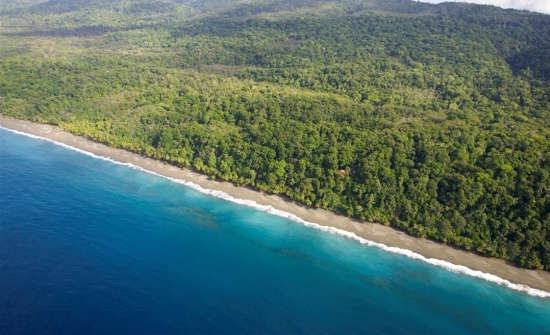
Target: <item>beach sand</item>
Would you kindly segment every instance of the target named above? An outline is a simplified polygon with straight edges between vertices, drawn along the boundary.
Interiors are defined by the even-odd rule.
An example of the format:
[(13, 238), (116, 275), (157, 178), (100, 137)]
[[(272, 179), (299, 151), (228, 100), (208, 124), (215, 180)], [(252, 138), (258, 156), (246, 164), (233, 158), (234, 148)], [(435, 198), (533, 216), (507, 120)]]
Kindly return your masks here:
[(28, 121), (15, 119), (0, 115), (0, 125), (7, 128), (46, 138), (124, 163), (129, 163), (165, 176), (195, 183), (206, 189), (222, 191), (233, 197), (248, 200), (252, 200), (261, 205), (269, 205), (276, 209), (293, 214), (306, 221), (336, 228), (351, 232), (365, 239), (392, 247), (407, 249), (429, 258), (433, 258), (468, 267), (470, 269), (492, 274), (507, 280), (513, 283), (526, 285), (543, 291), (550, 292), (550, 272), (529, 270), (516, 267), (498, 259), (484, 257), (425, 239), (413, 237), (384, 225), (366, 222), (359, 222), (326, 210), (309, 208), (287, 200), (281, 197), (260, 192), (248, 188), (238, 187), (230, 183), (211, 180), (206, 176), (189, 170), (180, 168), (152, 159), (120, 149), (116, 149), (66, 132), (55, 126), (35, 123)]

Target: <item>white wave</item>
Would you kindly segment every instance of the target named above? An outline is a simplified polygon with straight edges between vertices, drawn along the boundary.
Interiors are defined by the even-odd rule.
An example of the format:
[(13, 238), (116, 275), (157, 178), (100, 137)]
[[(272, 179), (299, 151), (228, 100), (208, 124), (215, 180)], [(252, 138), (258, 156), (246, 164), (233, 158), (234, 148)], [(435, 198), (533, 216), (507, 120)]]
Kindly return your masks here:
[(532, 296), (544, 298), (550, 298), (550, 292), (533, 288), (527, 285), (513, 283), (496, 275), (472, 269), (462, 265), (458, 265), (444, 260), (433, 258), (429, 258), (410, 250), (390, 246), (363, 238), (352, 232), (333, 227), (321, 225), (317, 223), (307, 221), (291, 213), (276, 209), (269, 205), (262, 205), (252, 200), (248, 200), (234, 197), (222, 191), (205, 188), (193, 182), (166, 176), (130, 163), (126, 163), (114, 160), (110, 158), (92, 153), (48, 138), (27, 133), (0, 126), (0, 128), (21, 135), (41, 140), (50, 142), (63, 147), (92, 157), (110, 162), (114, 164), (126, 166), (143, 172), (161, 177), (193, 189), (204, 194), (219, 198), (241, 205), (253, 208), (267, 213), (285, 218), (302, 224), (308, 227), (357, 241), (360, 244), (378, 248), (388, 252), (401, 255), (439, 267), (455, 273), (459, 273), (501, 285), (513, 290), (520, 291)]

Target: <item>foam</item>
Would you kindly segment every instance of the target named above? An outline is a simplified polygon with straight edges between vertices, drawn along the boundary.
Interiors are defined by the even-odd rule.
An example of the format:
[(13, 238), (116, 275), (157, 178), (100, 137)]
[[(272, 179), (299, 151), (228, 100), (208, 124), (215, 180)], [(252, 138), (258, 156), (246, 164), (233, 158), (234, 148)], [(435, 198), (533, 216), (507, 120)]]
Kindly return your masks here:
[(360, 244), (378, 248), (388, 252), (401, 255), (439, 267), (455, 273), (462, 274), (494, 283), (518, 291), (523, 292), (531, 296), (543, 298), (550, 298), (550, 292), (533, 288), (527, 285), (517, 284), (493, 274), (471, 269), (465, 266), (452, 263), (444, 260), (433, 258), (429, 258), (410, 250), (390, 246), (363, 238), (352, 232), (333, 227), (321, 225), (317, 223), (307, 221), (291, 213), (276, 209), (269, 205), (262, 205), (252, 200), (248, 200), (234, 197), (222, 191), (205, 188), (193, 182), (166, 176), (130, 163), (117, 161), (108, 157), (99, 155), (47, 138), (23, 132), (0, 126), (0, 128), (17, 134), (41, 140), (50, 142), (57, 145), (95, 158), (110, 162), (114, 164), (126, 166), (143, 172), (161, 177), (190, 188), (202, 193), (241, 205), (253, 208), (257, 210), (288, 219), (302, 224), (307, 227), (347, 238), (359, 242)]

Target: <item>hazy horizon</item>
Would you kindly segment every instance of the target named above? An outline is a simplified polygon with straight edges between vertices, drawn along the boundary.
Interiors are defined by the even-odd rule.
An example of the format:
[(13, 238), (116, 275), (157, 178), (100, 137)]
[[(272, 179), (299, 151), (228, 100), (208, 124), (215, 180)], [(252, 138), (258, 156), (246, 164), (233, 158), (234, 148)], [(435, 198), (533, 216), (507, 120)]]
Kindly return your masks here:
[(445, 2), (455, 2), (470, 3), (484, 5), (492, 5), (506, 9), (510, 8), (522, 10), (528, 10), (542, 13), (546, 14), (550, 14), (550, 1), (546, 0), (417, 0), (420, 2), (424, 2), (428, 3), (437, 4)]

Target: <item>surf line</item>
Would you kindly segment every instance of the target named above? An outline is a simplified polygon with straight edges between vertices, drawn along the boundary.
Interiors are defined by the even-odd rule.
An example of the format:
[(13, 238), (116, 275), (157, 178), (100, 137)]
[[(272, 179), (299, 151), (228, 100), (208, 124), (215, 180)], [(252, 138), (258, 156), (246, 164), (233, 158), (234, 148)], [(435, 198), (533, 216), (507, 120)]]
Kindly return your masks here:
[(302, 224), (307, 227), (332, 234), (341, 236), (359, 242), (360, 244), (378, 248), (388, 252), (405, 256), (409, 258), (417, 260), (457, 273), (488, 281), (513, 290), (522, 292), (535, 297), (546, 298), (550, 298), (550, 292), (534, 288), (527, 285), (514, 283), (510, 281), (493, 274), (471, 269), (465, 266), (456, 264), (440, 259), (426, 257), (416, 252), (406, 249), (390, 246), (363, 238), (352, 232), (341, 229), (307, 221), (291, 213), (276, 209), (269, 205), (262, 205), (252, 200), (248, 200), (234, 197), (222, 191), (205, 188), (193, 182), (171, 177), (152, 171), (131, 163), (118, 161), (108, 157), (99, 155), (49, 138), (27, 133), (2, 126), (0, 126), (0, 129), (39, 140), (46, 141), (73, 151), (98, 159), (104, 160), (117, 165), (121, 165), (169, 180), (178, 184), (183, 185), (201, 193), (255, 209), (264, 212), (291, 220)]

